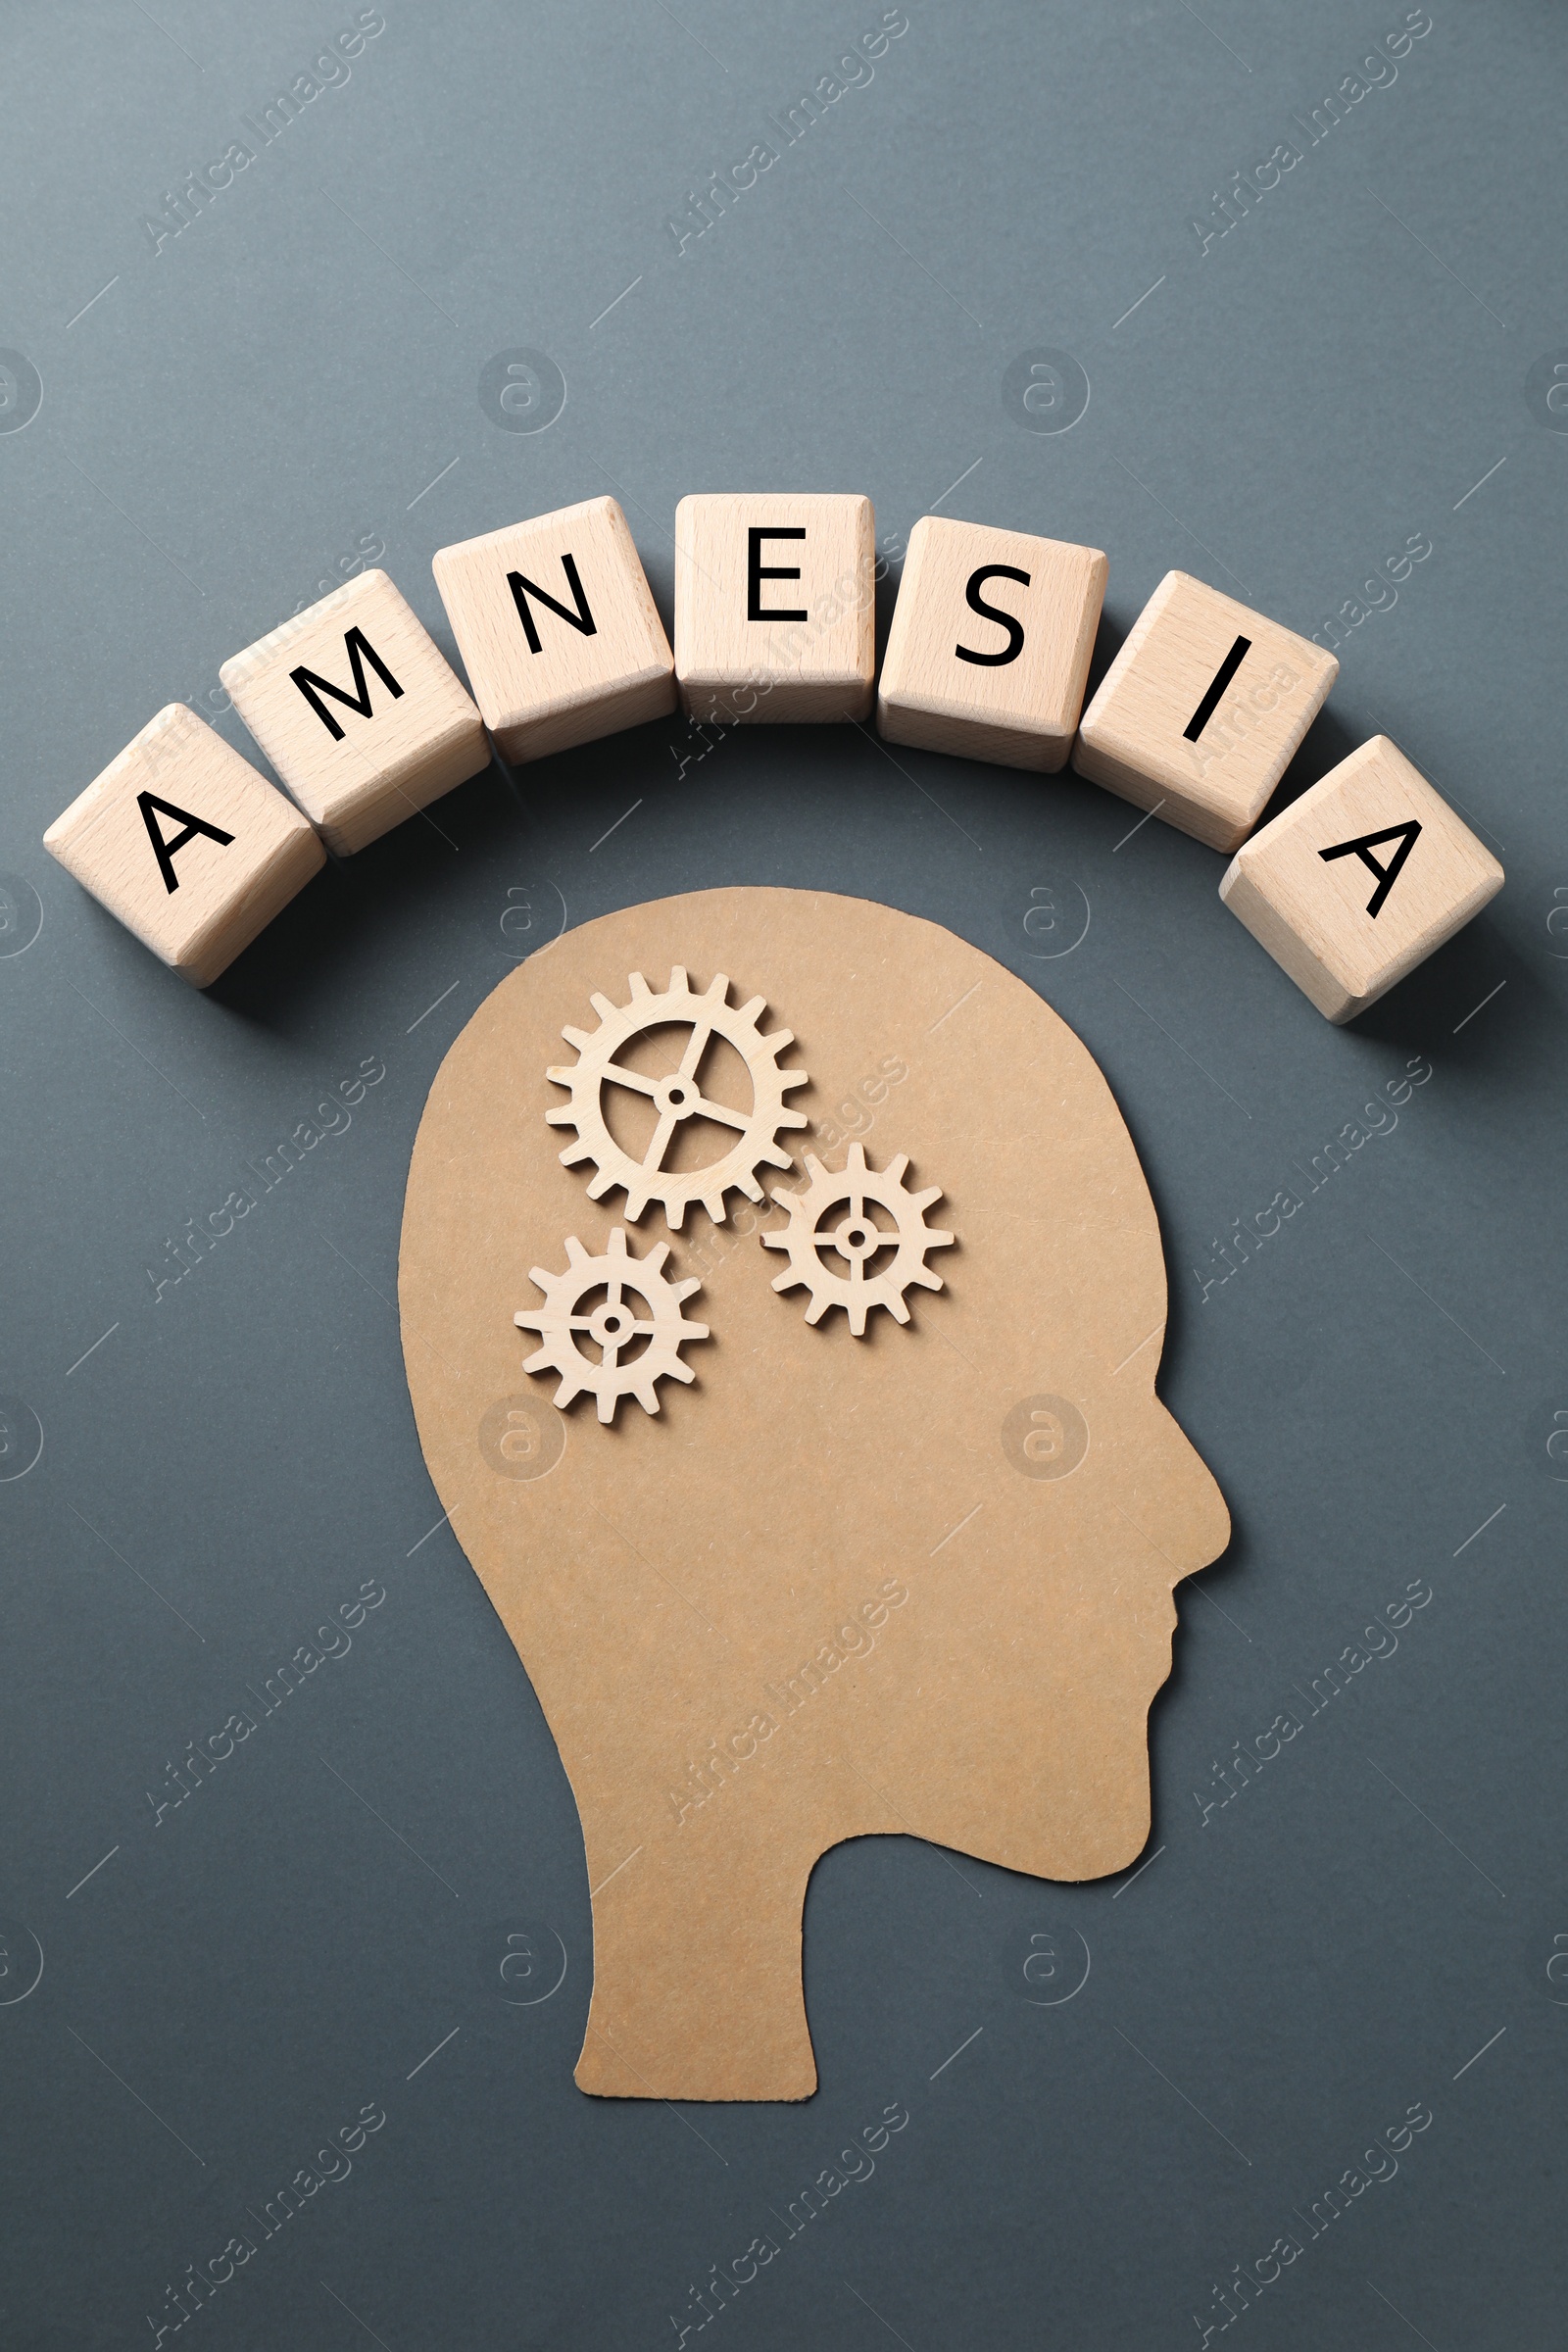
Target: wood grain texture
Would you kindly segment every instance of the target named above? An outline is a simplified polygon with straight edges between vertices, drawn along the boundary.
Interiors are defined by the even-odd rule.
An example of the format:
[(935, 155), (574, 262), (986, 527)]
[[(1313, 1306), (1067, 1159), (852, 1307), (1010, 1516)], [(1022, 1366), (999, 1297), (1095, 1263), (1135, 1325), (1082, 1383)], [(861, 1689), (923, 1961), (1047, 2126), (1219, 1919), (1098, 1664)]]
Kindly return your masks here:
[[(1083, 715), (1072, 760), (1077, 772), (1215, 849), (1234, 852), (1252, 830), (1339, 673), (1335, 656), (1182, 571), (1170, 571), (1155, 589)], [(1187, 740), (1187, 730), (1238, 637), (1250, 639), (1249, 649), (1197, 741)]]
[[(1148, 1710), (1170, 1666), (1174, 1584), (1219, 1554), (1229, 1522), (1215, 1483), (1154, 1393), (1167, 1295), (1158, 1225), (1135, 1149), (1110, 1091), (1085, 1047), (1027, 984), (939, 925), (858, 900), (782, 889), (728, 888), (634, 906), (587, 923), (503, 980), (454, 1043), (432, 1086), (412, 1157), (400, 1254), (401, 1334), (419, 1440), (441, 1500), (539, 1694), (581, 1813), (594, 1922), (593, 1994), (577, 2083), (601, 2095), (680, 2099), (805, 2098), (817, 2079), (802, 1989), (802, 1906), (812, 1864), (841, 1838), (906, 1833), (1040, 1877), (1088, 1880), (1132, 1863), (1150, 1828)], [(563, 1167), (550, 1069), (599, 991), (625, 1006), (633, 971), (660, 989), (682, 961), (696, 990), (728, 973), (732, 1003), (765, 995), (764, 1028), (796, 1031), (784, 1058), (811, 1082), (788, 1095), (815, 1123), (782, 1142), (845, 1168), (834, 1106), (855, 1100), (873, 1163), (910, 1154), (910, 1187), (942, 1186), (941, 1290), (908, 1289), (909, 1325), (878, 1311), (858, 1338), (839, 1310), (808, 1323), (799, 1291), (774, 1293), (785, 1210), (732, 1200), (721, 1225), (694, 1207), (673, 1233), (652, 1205), (628, 1239), (669, 1243), (668, 1276), (702, 1285), (686, 1308), (712, 1336), (684, 1349), (696, 1383), (665, 1382), (656, 1415), (627, 1402), (605, 1428), (588, 1394), (557, 1412), (553, 1375), (523, 1372), (535, 1342), (513, 1318), (535, 1300), (529, 1268), (562, 1266), (567, 1234), (597, 1254), (626, 1218), (619, 1199), (590, 1200), (587, 1168)], [(699, 1065), (704, 1093), (746, 1105), (746, 1070), (719, 1055)], [(706, 1139), (709, 1157), (734, 1143), (722, 1124)], [(656, 1036), (674, 1067), (684, 1036)]]
[[(219, 674), (242, 717), (278, 774), (335, 855), (357, 852), (489, 764), (490, 749), (477, 710), (422, 624), (384, 571), (369, 568), (223, 663)], [(299, 668), (339, 689), (341, 700), (314, 684), (309, 695), (292, 673)], [(385, 667), (401, 692), (394, 695), (370, 656)]]
[[(928, 514), (911, 529), (878, 690), (877, 730), (890, 741), (1042, 772), (1055, 772), (1065, 764), (1078, 721), (1105, 587), (1107, 561), (1100, 550)], [(970, 583), (983, 606), (1011, 614), (1021, 639), (969, 602)], [(997, 564), (1026, 575), (1026, 580), (977, 576)], [(988, 659), (964, 660), (958, 648)]]
[[(874, 518), (870, 500), (854, 494), (688, 495), (676, 510), (675, 616), (676, 672), (682, 707), (697, 718), (716, 722), (811, 723), (865, 719), (872, 710), (874, 666)], [(760, 577), (755, 599), (762, 613), (796, 616), (749, 619), (753, 530), (803, 532), (800, 538), (763, 537), (755, 560), (764, 572), (799, 572), (799, 577)]]
[[(615, 500), (604, 496), (436, 551), (431, 565), (483, 719), (503, 760), (516, 765), (663, 715), (674, 709), (673, 657), (623, 514)], [(573, 616), (566, 620), (534, 596), (526, 598), (539, 647), (533, 650), (510, 573), (535, 585)], [(593, 629), (586, 633), (564, 562), (571, 561)]]
[[(188, 707), (174, 703), (163, 709), (47, 830), (43, 845), (90, 893), (171, 968), (197, 987), (209, 986), (325, 862), (321, 843), (306, 817)], [(178, 887), (169, 890), (138, 796), (145, 793), (177, 812), (152, 811)], [(233, 838), (225, 845), (201, 833), (174, 849), (190, 817)]]
[[(1381, 735), (1367, 742), (1253, 836), (1235, 857), (1220, 884), (1220, 898), (1329, 1020), (1343, 1024), (1367, 1008), (1473, 917), (1502, 886), (1504, 869), (1391, 740)], [(1375, 915), (1369, 910), (1380, 890), (1378, 872), (1355, 853), (1325, 859), (1322, 851), (1412, 822), (1419, 825)], [(1400, 847), (1397, 838), (1372, 848), (1371, 857), (1387, 875)]]

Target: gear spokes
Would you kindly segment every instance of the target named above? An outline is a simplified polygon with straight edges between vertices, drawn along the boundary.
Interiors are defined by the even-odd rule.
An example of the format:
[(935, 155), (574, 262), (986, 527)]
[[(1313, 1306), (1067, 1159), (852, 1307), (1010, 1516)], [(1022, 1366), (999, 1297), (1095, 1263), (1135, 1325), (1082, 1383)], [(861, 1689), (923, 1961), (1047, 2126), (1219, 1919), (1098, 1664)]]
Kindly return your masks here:
[[(777, 1058), (794, 1038), (788, 1029), (763, 1037), (758, 1024), (766, 1003), (760, 995), (736, 1009), (727, 1004), (728, 977), (718, 974), (702, 994), (692, 991), (685, 968), (676, 966), (665, 991), (654, 993), (640, 972), (629, 975), (630, 1004), (621, 1007), (600, 993), (590, 999), (601, 1025), (593, 1033), (567, 1026), (562, 1036), (578, 1054), (576, 1064), (549, 1068), (549, 1080), (568, 1090), (572, 1101), (546, 1113), (548, 1124), (575, 1127), (578, 1139), (559, 1155), (566, 1167), (591, 1160), (595, 1171), (587, 1191), (595, 1200), (617, 1186), (625, 1192), (627, 1220), (638, 1222), (654, 1199), (662, 1203), (669, 1230), (681, 1230), (688, 1206), (699, 1201), (715, 1225), (726, 1220), (725, 1193), (737, 1189), (756, 1202), (763, 1199), (757, 1168), (792, 1165), (777, 1140), (780, 1129), (807, 1126), (806, 1115), (785, 1106), (784, 1095), (808, 1083), (807, 1073), (781, 1069)], [(606, 1086), (623, 1088), (652, 1102), (657, 1116), (653, 1136), (641, 1159), (625, 1150), (611, 1133), (603, 1099)], [(747, 1111), (711, 1099), (702, 1090), (702, 1062), (714, 1036), (730, 1046), (746, 1065), (754, 1098)], [(691, 1172), (666, 1169), (663, 1162), (680, 1126), (696, 1116), (733, 1132), (735, 1140), (718, 1158)], [(631, 1067), (620, 1057), (629, 1042), (649, 1030), (673, 1024), (689, 1026), (692, 1034), (675, 1069), (655, 1078)]]

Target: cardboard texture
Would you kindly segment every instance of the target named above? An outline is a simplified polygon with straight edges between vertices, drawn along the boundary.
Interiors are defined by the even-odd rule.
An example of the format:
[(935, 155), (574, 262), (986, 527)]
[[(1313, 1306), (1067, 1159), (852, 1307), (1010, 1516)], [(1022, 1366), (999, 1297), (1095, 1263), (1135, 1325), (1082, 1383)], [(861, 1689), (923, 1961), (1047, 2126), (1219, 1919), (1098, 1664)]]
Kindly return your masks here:
[(1219, 885), (1220, 898), (1328, 1019), (1341, 1025), (1366, 1009), (1473, 917), (1503, 886), (1502, 866), (1389, 737), (1379, 735), (1362, 745), (1253, 836), (1234, 858)]
[(1043, 772), (1055, 772), (1065, 764), (1079, 719), (1106, 582), (1107, 559), (1101, 550), (927, 514), (911, 528), (878, 689), (877, 729), (889, 741)]
[[(1154, 1393), (1167, 1299), (1157, 1221), (1129, 1133), (1094, 1059), (1054, 1011), (1003, 966), (935, 924), (859, 900), (737, 887), (644, 905), (592, 921), (519, 966), (476, 1011), (437, 1073), (412, 1154), (399, 1270), (404, 1354), (423, 1454), (444, 1505), (538, 1691), (581, 1812), (594, 1918), (594, 1987), (576, 2082), (593, 2094), (678, 2099), (803, 2099), (817, 2082), (801, 1986), (803, 1896), (817, 1856), (852, 1836), (909, 1834), (1040, 1877), (1086, 1880), (1129, 1866), (1149, 1834), (1148, 1708), (1169, 1671), (1174, 1584), (1220, 1554), (1230, 1523), (1215, 1483)], [(786, 1211), (727, 1194), (722, 1226), (694, 1204), (669, 1242), (668, 1277), (702, 1284), (688, 1307), (712, 1336), (685, 1351), (696, 1383), (662, 1385), (658, 1415), (625, 1406), (603, 1428), (588, 1396), (558, 1412), (551, 1380), (524, 1373), (530, 1267), (561, 1268), (567, 1234), (603, 1254), (625, 1205), (588, 1198), (588, 1167), (564, 1168), (550, 1069), (597, 992), (624, 1006), (634, 971), (662, 990), (678, 962), (699, 991), (728, 973), (732, 1004), (765, 994), (764, 1029), (792, 1027), (806, 1149), (842, 1170), (853, 1140), (883, 1172), (906, 1152), (911, 1192), (942, 1186), (941, 1289), (907, 1288), (908, 1325), (877, 1312), (858, 1339), (839, 1311), (808, 1324), (760, 1237), (788, 1230)], [(699, 1068), (709, 1099), (747, 1107), (747, 1067), (717, 1041)], [(637, 1157), (659, 1114), (646, 1095), (606, 1087), (623, 1148)], [(664, 1026), (617, 1052), (647, 1073), (675, 1069), (690, 1037)], [(669, 1156), (691, 1168), (729, 1150), (735, 1129), (688, 1121)], [(666, 1230), (652, 1200), (632, 1250)]]
[(223, 663), (219, 674), (246, 724), (333, 854), (345, 857), (363, 848), (490, 764), (490, 749), (478, 711), (421, 623), (384, 571), (369, 568)]
[(304, 815), (187, 706), (175, 703), (163, 708), (46, 831), (42, 846), (164, 962), (196, 987), (210, 986), (325, 862), (320, 841)]
[(1216, 850), (1233, 852), (1252, 830), (1334, 683), (1340, 664), (1326, 650), (1193, 577), (1173, 569), (1162, 579), (1130, 632), (1083, 715), (1071, 761), (1077, 772)]

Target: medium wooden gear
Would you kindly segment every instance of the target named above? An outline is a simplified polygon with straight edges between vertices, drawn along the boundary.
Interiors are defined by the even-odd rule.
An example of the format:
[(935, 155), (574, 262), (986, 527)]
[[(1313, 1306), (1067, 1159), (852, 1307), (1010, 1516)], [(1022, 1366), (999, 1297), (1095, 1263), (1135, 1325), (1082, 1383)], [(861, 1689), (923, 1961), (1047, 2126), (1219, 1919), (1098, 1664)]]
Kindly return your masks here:
[[(543, 1308), (514, 1313), (516, 1326), (537, 1332), (544, 1343), (522, 1367), (531, 1374), (555, 1371), (561, 1378), (553, 1402), (563, 1408), (584, 1391), (596, 1396), (599, 1422), (612, 1423), (621, 1396), (634, 1395), (651, 1415), (661, 1410), (655, 1383), (666, 1375), (691, 1384), (696, 1375), (678, 1353), (683, 1342), (709, 1338), (708, 1326), (683, 1319), (682, 1302), (702, 1287), (695, 1277), (671, 1284), (661, 1271), (669, 1254), (667, 1245), (660, 1242), (641, 1260), (629, 1253), (624, 1230), (614, 1228), (603, 1256), (593, 1256), (574, 1236), (566, 1238), (567, 1269), (560, 1274), (535, 1266), (529, 1276), (545, 1296)], [(627, 1363), (620, 1360), (620, 1350), (634, 1338), (645, 1339), (648, 1346)], [(602, 1288), (608, 1296), (590, 1314), (578, 1311), (588, 1295)], [(590, 1338), (603, 1351), (597, 1363), (580, 1350), (578, 1337)], [(646, 1303), (647, 1315), (638, 1318), (624, 1298), (629, 1289)]]
[[(761, 1235), (764, 1247), (788, 1251), (790, 1264), (771, 1284), (778, 1293), (804, 1284), (811, 1295), (805, 1320), (813, 1326), (835, 1304), (845, 1307), (853, 1335), (864, 1337), (869, 1309), (882, 1305), (903, 1325), (910, 1320), (904, 1294), (911, 1286), (941, 1291), (943, 1280), (924, 1264), (926, 1250), (954, 1245), (955, 1235), (926, 1226), (923, 1211), (941, 1197), (940, 1186), (912, 1195), (902, 1182), (909, 1160), (902, 1152), (880, 1173), (867, 1165), (861, 1144), (852, 1142), (844, 1173), (833, 1175), (811, 1153), (804, 1156), (810, 1183), (803, 1193), (774, 1192), (771, 1199), (790, 1213), (787, 1229)], [(881, 1205), (894, 1219), (894, 1231), (875, 1225), (866, 1203)], [(890, 1249), (894, 1256), (881, 1273), (868, 1276), (866, 1266)], [(849, 1269), (842, 1275), (824, 1262), (822, 1251), (834, 1253)], [(841, 1206), (845, 1212), (833, 1228), (821, 1230), (827, 1213)]]
[[(549, 1080), (569, 1090), (572, 1101), (544, 1114), (551, 1125), (576, 1127), (578, 1140), (559, 1155), (565, 1167), (591, 1159), (596, 1171), (587, 1191), (595, 1200), (617, 1186), (625, 1191), (627, 1220), (638, 1222), (653, 1199), (662, 1201), (669, 1230), (680, 1231), (688, 1206), (699, 1201), (716, 1225), (726, 1220), (725, 1193), (735, 1188), (757, 1202), (763, 1197), (756, 1172), (763, 1164), (786, 1169), (793, 1163), (777, 1142), (779, 1129), (807, 1126), (806, 1115), (785, 1106), (784, 1094), (808, 1084), (807, 1073), (780, 1069), (777, 1058), (794, 1038), (788, 1029), (763, 1037), (757, 1024), (766, 1002), (759, 995), (737, 1009), (727, 1004), (728, 978), (718, 974), (701, 996), (691, 989), (685, 968), (674, 966), (666, 992), (654, 993), (640, 972), (629, 974), (631, 1002), (622, 1008), (599, 993), (590, 999), (601, 1024), (592, 1034), (569, 1026), (562, 1034), (579, 1054), (575, 1065), (549, 1068)], [(612, 1138), (606, 1118), (602, 1092), (608, 1083), (650, 1098), (660, 1115), (644, 1158), (637, 1160)], [(754, 1095), (749, 1112), (717, 1102), (703, 1095), (700, 1076), (703, 1057), (715, 1034), (732, 1047), (746, 1064)], [(678, 1126), (696, 1115), (737, 1131), (735, 1143), (718, 1159), (692, 1172), (676, 1173), (662, 1165)], [(691, 1027), (692, 1036), (676, 1069), (655, 1079), (620, 1064), (615, 1057), (630, 1040), (647, 1030), (673, 1023)]]

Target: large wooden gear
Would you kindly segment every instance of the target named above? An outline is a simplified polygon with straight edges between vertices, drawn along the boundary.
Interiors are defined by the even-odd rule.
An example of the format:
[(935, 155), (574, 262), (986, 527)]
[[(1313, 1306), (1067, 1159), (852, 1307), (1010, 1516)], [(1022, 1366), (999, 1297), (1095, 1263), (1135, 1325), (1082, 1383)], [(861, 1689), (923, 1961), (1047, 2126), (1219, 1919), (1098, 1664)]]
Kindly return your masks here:
[[(549, 1068), (548, 1079), (569, 1091), (572, 1101), (546, 1113), (548, 1124), (576, 1127), (578, 1140), (559, 1155), (566, 1167), (591, 1159), (596, 1170), (587, 1192), (596, 1200), (617, 1186), (625, 1190), (627, 1221), (638, 1222), (654, 1199), (662, 1204), (669, 1230), (680, 1231), (689, 1205), (700, 1202), (715, 1225), (726, 1220), (725, 1193), (737, 1189), (755, 1202), (762, 1200), (758, 1167), (789, 1168), (792, 1162), (777, 1141), (779, 1130), (807, 1126), (806, 1115), (785, 1106), (784, 1095), (808, 1083), (806, 1072), (780, 1069), (777, 1057), (794, 1040), (789, 1029), (762, 1036), (758, 1025), (766, 1001), (756, 996), (738, 1009), (727, 1004), (728, 978), (720, 973), (700, 996), (690, 988), (685, 967), (673, 967), (667, 991), (653, 993), (640, 971), (629, 974), (630, 1004), (618, 1007), (601, 993), (590, 999), (601, 1024), (593, 1033), (567, 1026), (561, 1034), (579, 1054), (576, 1064)], [(652, 1100), (659, 1114), (654, 1135), (640, 1161), (617, 1144), (607, 1122), (603, 1095), (606, 1085), (623, 1087)], [(728, 1043), (745, 1062), (754, 1095), (749, 1111), (718, 1102), (701, 1091), (701, 1064), (714, 1035)], [(735, 1142), (719, 1158), (691, 1172), (668, 1171), (662, 1164), (679, 1126), (697, 1115), (735, 1131)], [(670, 1024), (689, 1025), (692, 1035), (676, 1069), (656, 1078), (622, 1065), (616, 1057), (631, 1039), (650, 1029)]]

